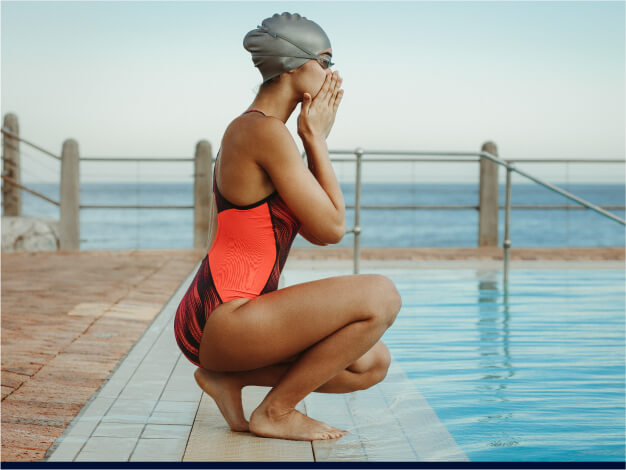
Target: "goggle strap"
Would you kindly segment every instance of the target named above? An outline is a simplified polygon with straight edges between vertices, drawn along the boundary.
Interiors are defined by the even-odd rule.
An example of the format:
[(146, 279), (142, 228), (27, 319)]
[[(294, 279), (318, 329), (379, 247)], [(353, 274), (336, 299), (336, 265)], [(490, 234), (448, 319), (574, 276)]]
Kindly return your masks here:
[[(318, 57), (309, 51), (301, 47), (290, 40), (284, 36), (271, 30), (271, 29), (265, 26), (257, 25), (258, 28), (266, 32), (275, 38), (278, 37), (288, 42), (309, 55), (308, 57), (300, 57), (302, 58), (306, 58), (317, 59)], [(297, 56), (292, 56), (295, 57)]]

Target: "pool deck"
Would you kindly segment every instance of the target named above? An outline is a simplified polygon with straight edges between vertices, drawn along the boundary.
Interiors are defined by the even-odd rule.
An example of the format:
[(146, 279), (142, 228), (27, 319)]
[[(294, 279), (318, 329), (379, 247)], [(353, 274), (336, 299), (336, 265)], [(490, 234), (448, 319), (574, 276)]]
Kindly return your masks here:
[[(310, 394), (298, 406), (301, 411), (353, 432), (338, 440), (309, 442), (259, 438), (249, 433), (231, 433), (212, 400), (197, 387), (192, 374), (195, 367), (180, 354), (170, 330), (173, 314), (205, 253), (201, 250), (115, 250), (107, 251), (69, 251), (2, 254), (2, 461), (132, 460), (206, 461), (229, 460), (374, 460), (467, 460), (423, 396), (411, 385), (395, 360), (385, 380), (370, 389), (347, 394)], [(412, 249), (362, 249), (361, 272), (383, 269), (463, 268), (502, 269), (502, 248), (416, 248)], [(511, 249), (511, 269), (624, 269), (624, 247), (611, 248)], [(293, 249), (283, 274), (284, 286), (304, 281), (307, 277), (333, 271), (351, 274), (352, 264), (349, 249), (326, 248), (318, 249)], [(244, 408), (247, 418), (270, 388), (266, 387), (245, 387)], [(392, 449), (376, 445), (388, 432), (407, 437)], [(373, 425), (372, 412), (384, 411), (384, 426)]]

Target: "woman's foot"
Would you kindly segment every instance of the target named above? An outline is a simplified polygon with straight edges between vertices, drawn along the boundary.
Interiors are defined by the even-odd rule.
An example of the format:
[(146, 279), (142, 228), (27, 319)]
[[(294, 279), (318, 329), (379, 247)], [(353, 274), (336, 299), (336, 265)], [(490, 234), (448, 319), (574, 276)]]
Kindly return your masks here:
[(241, 393), (242, 386), (231, 379), (225, 374), (198, 367), (194, 373), (195, 380), (201, 388), (214, 399), (220, 411), (230, 427), (234, 431), (249, 431), (249, 424), (244, 416)]
[(296, 440), (309, 440), (332, 439), (341, 437), (349, 431), (341, 430), (324, 423), (311, 418), (292, 408), (286, 408), (278, 409), (269, 407), (266, 403), (261, 403), (258, 408), (254, 410), (250, 418), (250, 431), (259, 436), (277, 438)]

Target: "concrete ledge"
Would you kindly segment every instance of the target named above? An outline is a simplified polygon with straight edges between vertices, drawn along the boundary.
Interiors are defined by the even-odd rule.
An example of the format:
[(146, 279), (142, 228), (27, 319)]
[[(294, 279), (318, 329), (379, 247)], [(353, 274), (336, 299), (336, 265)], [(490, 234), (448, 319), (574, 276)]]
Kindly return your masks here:
[[(504, 271), (504, 260), (459, 259), (437, 260), (421, 260), (371, 259), (365, 260), (361, 259), (360, 264), (360, 273), (384, 269), (400, 270), (405, 269), (479, 269), (499, 271)], [(625, 260), (545, 260), (512, 260), (509, 265), (509, 270), (538, 269), (624, 269), (626, 265)], [(289, 257), (285, 265), (284, 269), (319, 271), (337, 271), (337, 274), (353, 274), (353, 261), (346, 259), (319, 259), (293, 258)]]
[[(361, 260), (495, 260), (504, 260), (504, 249), (500, 247), (384, 247), (380, 248), (362, 247), (360, 251)], [(626, 249), (623, 245), (615, 247), (510, 247), (510, 260), (625, 260)], [(317, 247), (315, 248), (291, 248), (289, 259), (303, 259), (318, 260), (341, 259), (353, 259), (353, 247)]]

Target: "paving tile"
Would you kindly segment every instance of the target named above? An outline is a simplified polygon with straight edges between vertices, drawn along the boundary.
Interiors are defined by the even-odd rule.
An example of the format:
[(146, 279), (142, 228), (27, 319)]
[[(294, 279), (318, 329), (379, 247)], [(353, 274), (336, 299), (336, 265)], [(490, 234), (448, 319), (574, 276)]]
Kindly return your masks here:
[(170, 438), (165, 439), (159, 438), (140, 439), (135, 450), (131, 456), (130, 461), (161, 461), (180, 462), (184, 453), (187, 442), (187, 437), (175, 439)]
[(141, 435), (141, 439), (148, 438), (179, 439), (183, 437), (186, 441), (191, 431), (192, 425), (160, 424), (147, 424)]
[(16, 447), (36, 450), (43, 448), (47, 449), (63, 432), (63, 427), (54, 426), (38, 425), (23, 423), (14, 423), (2, 422), (2, 456), (4, 460), (4, 450)]
[[(390, 411), (378, 384), (368, 389), (356, 391), (348, 396), (346, 401), (348, 405), (365, 452), (369, 461), (414, 461), (419, 459), (409, 440), (406, 439), (406, 430), (402, 428), (395, 417)], [(397, 385), (393, 384), (396, 390)]]
[(190, 402), (199, 403), (201, 396), (203, 392), (197, 384), (193, 384), (186, 387), (178, 387), (172, 386), (165, 389), (160, 399), (171, 401), (186, 401)]
[(128, 379), (127, 378), (122, 380), (116, 379), (118, 380), (110, 380), (105, 383), (98, 391), (98, 396), (102, 397), (106, 397), (117, 398), (123, 389), (126, 384)]
[(11, 387), (3, 385), (1, 387), (1, 397), (3, 401), (7, 396), (8, 396), (15, 391), (15, 389)]
[(109, 308), (115, 304), (107, 302), (103, 303), (87, 302), (83, 302), (76, 305), (66, 314), (72, 316), (78, 316), (97, 317), (101, 315)]
[(63, 440), (63, 445), (58, 447), (46, 461), (56, 462), (63, 461), (69, 462), (73, 461), (76, 456), (80, 451), (85, 444), (88, 438), (86, 437), (82, 438), (74, 437), (65, 437)]
[(78, 418), (81, 419), (87, 417), (99, 417), (103, 416), (110, 407), (111, 407), (115, 400), (111, 398), (101, 396), (97, 396), (89, 402), (82, 413)]
[[(231, 431), (214, 401), (209, 395), (203, 394), (202, 398), (182, 461), (313, 461), (313, 453), (310, 441), (299, 441), (259, 437), (249, 432), (235, 432)], [(244, 414), (247, 419), (269, 391), (269, 387), (248, 386), (243, 389), (242, 396)], [(305, 413), (304, 402), (300, 402), (295, 408)]]
[(20, 387), (26, 380), (30, 379), (31, 375), (27, 375), (13, 372), (6, 370), (2, 370), (1, 380), (2, 386), (7, 386), (13, 388), (11, 389), (16, 389)]
[(129, 383), (123, 389), (119, 396), (120, 399), (131, 400), (158, 400), (165, 385), (163, 381), (157, 380), (145, 380), (145, 381)]
[(96, 428), (91, 436), (102, 437), (116, 437), (139, 438), (145, 424), (129, 423), (101, 422)]
[(62, 408), (49, 406), (50, 404), (44, 402), (40, 402), (13, 400), (5, 400), (2, 405), (2, 424), (17, 423), (58, 427), (63, 429), (72, 421), (73, 415), (79, 411), (79, 405), (73, 405), (75, 408)]
[[(98, 425), (101, 421), (101, 416), (95, 417), (84, 416), (69, 428), (64, 435), (69, 438), (82, 439), (88, 439), (94, 430)], [(58, 444), (58, 447), (61, 447), (65, 445), (65, 436)]]
[(388, 404), (387, 408), (403, 430), (411, 446), (422, 461), (469, 461), (466, 455), (460, 448), (427, 401), (408, 378), (397, 361), (393, 358), (389, 371), (385, 380), (377, 386)]
[(77, 456), (74, 461), (128, 461), (129, 458), (136, 444), (137, 439), (118, 437), (91, 437)]
[(157, 406), (150, 417), (148, 423), (151, 424), (169, 424), (192, 425), (198, 408), (198, 403), (181, 401), (166, 401), (162, 400), (158, 402)]
[(361, 442), (361, 436), (348, 407), (346, 400), (348, 394), (326, 394), (313, 392), (304, 399), (308, 416), (338, 428), (350, 431), (339, 439), (325, 440), (317, 440), (312, 442), (313, 449), (316, 461), (367, 461), (367, 455)]
[(146, 423), (157, 401), (156, 399), (152, 400), (140, 399), (128, 399), (118, 398), (108, 411), (105, 416), (102, 417), (102, 421), (108, 423), (112, 422), (125, 423)]
[(2, 462), (10, 462), (31, 461), (35, 462), (43, 459), (45, 452), (42, 450), (37, 449), (23, 448), (16, 445), (9, 447), (3, 447), (2, 452)]

